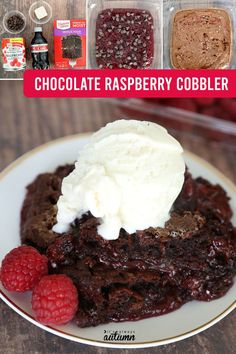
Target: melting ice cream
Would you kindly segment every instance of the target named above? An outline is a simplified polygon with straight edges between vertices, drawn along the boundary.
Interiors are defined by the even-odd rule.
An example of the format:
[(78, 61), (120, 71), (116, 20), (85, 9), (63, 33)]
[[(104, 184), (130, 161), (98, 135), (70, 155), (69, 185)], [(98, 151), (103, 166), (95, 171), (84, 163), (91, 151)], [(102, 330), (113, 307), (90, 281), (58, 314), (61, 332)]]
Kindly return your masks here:
[(73, 172), (62, 181), (62, 194), (58, 202), (57, 224), (53, 228), (54, 232), (62, 233), (67, 232), (75, 220), (84, 214), (90, 212), (95, 217), (101, 221), (97, 232), (106, 240), (113, 240), (117, 239), (122, 228), (131, 234), (138, 230), (142, 230), (152, 227), (162, 227), (169, 218), (170, 211), (175, 200), (181, 191), (184, 181), (185, 164), (183, 157), (183, 150), (180, 144), (161, 126), (150, 122), (130, 120), (120, 120), (109, 124), (93, 135), (90, 141), (81, 151)]

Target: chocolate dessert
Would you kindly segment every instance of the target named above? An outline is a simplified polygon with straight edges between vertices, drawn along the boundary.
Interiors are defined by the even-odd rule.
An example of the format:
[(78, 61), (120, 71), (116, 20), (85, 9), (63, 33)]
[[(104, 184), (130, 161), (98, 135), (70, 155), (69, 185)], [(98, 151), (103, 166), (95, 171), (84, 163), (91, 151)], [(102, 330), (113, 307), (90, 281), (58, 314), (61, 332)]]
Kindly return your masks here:
[(232, 35), (231, 20), (229, 15), (224, 9), (208, 8), (203, 9), (191, 9), (178, 11), (175, 15), (173, 22), (171, 46), (171, 59), (173, 67), (177, 69), (220, 69), (227, 68), (230, 64), (232, 48)]
[(98, 67), (102, 69), (141, 69), (150, 67), (152, 63), (154, 55), (154, 21), (150, 12), (145, 10), (133, 9), (106, 9), (99, 13), (96, 24), (96, 59)]
[(186, 172), (184, 186), (172, 209), (171, 216), (164, 228), (151, 228), (131, 234), (121, 230), (118, 240), (108, 241), (99, 236), (97, 230), (98, 220), (89, 213), (85, 215), (73, 224), (70, 232), (60, 235), (51, 230), (56, 221), (57, 202), (61, 192), (62, 179), (70, 173), (75, 166), (66, 165), (58, 168), (55, 172), (40, 175), (28, 188), (21, 215), (21, 235), (22, 243), (32, 245), (49, 257), (51, 273), (63, 273), (71, 277), (78, 290), (80, 304), (76, 319), (78, 327), (96, 326), (103, 323), (137, 320), (170, 312), (178, 308), (188, 301), (195, 300), (209, 301), (223, 296), (231, 287), (236, 270), (236, 230), (231, 223), (232, 212), (229, 203), (229, 198), (221, 186), (212, 184), (202, 178), (193, 179), (190, 173)]

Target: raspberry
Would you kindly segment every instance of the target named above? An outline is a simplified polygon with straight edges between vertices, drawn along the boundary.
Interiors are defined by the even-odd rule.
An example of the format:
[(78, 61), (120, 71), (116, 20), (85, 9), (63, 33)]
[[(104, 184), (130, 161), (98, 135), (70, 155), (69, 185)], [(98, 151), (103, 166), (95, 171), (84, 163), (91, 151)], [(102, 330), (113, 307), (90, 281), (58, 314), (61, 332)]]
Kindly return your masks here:
[(37, 250), (32, 247), (26, 246), (21, 246), (14, 249), (6, 255), (2, 263), (1, 274), (0, 274), (2, 283), (5, 288), (9, 291), (23, 292), (34, 289), (33, 288), (43, 276), (48, 274), (48, 261), (46, 257), (40, 254)]
[(216, 100), (215, 98), (207, 97), (203, 98), (195, 98), (195, 103), (201, 107), (212, 106), (215, 104)]
[(18, 60), (19, 59), (15, 58), (13, 60), (13, 66), (16, 66), (18, 62)]
[(200, 112), (201, 114), (213, 117), (218, 117), (218, 113), (219, 109), (218, 107), (206, 107), (200, 110)]
[(222, 108), (222, 110), (227, 112), (230, 116), (231, 120), (236, 120), (235, 118), (236, 116), (236, 101), (235, 99), (231, 99), (229, 98), (230, 99), (225, 99), (220, 101), (220, 105)]
[(174, 99), (166, 99), (165, 104), (166, 105), (168, 106), (177, 108), (182, 109), (193, 112), (196, 112), (197, 110), (196, 104), (195, 104), (194, 100), (190, 99), (178, 99), (172, 98)]
[(48, 325), (58, 325), (65, 324), (72, 320), (77, 310), (78, 306), (78, 295), (77, 290), (73, 283), (71, 279), (65, 275), (50, 275), (42, 278), (36, 286), (33, 291), (32, 300), (32, 307), (36, 315), (37, 320), (42, 323)]
[(202, 111), (203, 114), (208, 115), (212, 117), (228, 120), (230, 120), (230, 114), (225, 110), (224, 110), (220, 107), (217, 106), (215, 107), (204, 108)]

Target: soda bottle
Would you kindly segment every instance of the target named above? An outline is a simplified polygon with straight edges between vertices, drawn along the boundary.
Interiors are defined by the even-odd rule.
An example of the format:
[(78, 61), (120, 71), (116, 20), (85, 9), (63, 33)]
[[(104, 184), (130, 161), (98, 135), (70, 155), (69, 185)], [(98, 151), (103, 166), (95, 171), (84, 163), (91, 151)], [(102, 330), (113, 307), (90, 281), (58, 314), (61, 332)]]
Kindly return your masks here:
[(35, 35), (31, 43), (31, 51), (33, 63), (32, 62), (33, 69), (40, 70), (44, 70), (49, 69), (50, 63), (49, 65), (49, 60), (48, 45), (47, 41), (42, 34), (42, 27), (35, 27), (34, 31)]

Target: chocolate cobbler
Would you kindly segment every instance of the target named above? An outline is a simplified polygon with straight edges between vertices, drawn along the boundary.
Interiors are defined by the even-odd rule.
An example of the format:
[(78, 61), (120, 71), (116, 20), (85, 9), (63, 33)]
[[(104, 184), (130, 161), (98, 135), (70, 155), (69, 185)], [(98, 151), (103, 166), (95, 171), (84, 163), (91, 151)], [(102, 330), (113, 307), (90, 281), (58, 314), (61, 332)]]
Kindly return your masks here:
[(207, 8), (199, 9), (196, 8), (192, 9), (186, 9), (178, 11), (174, 16), (172, 32), (171, 47), (171, 59), (173, 67), (177, 69), (223, 69), (229, 67), (232, 53), (232, 28), (230, 15), (224, 9), (218, 8)]
[(97, 230), (98, 220), (90, 214), (85, 215), (73, 225), (69, 233), (60, 235), (53, 232), (52, 228), (56, 221), (57, 209), (56, 205), (61, 192), (62, 179), (72, 171), (74, 166), (61, 166), (53, 173), (46, 173), (38, 176), (28, 188), (21, 215), (21, 233), (22, 243), (36, 247), (41, 252), (47, 254), (50, 264), (50, 273), (63, 273), (71, 277), (78, 290), (80, 303), (76, 321), (79, 327), (96, 326), (102, 323), (138, 320), (149, 317), (161, 315), (177, 309), (185, 303), (192, 300), (210, 301), (224, 295), (232, 285), (236, 270), (236, 230), (231, 223), (232, 212), (229, 203), (229, 198), (220, 185), (213, 185), (203, 178), (194, 179), (188, 171), (185, 175), (185, 182), (182, 190), (173, 207), (170, 219), (163, 228), (152, 228), (129, 235), (122, 229), (118, 240), (108, 242), (98, 235)]

